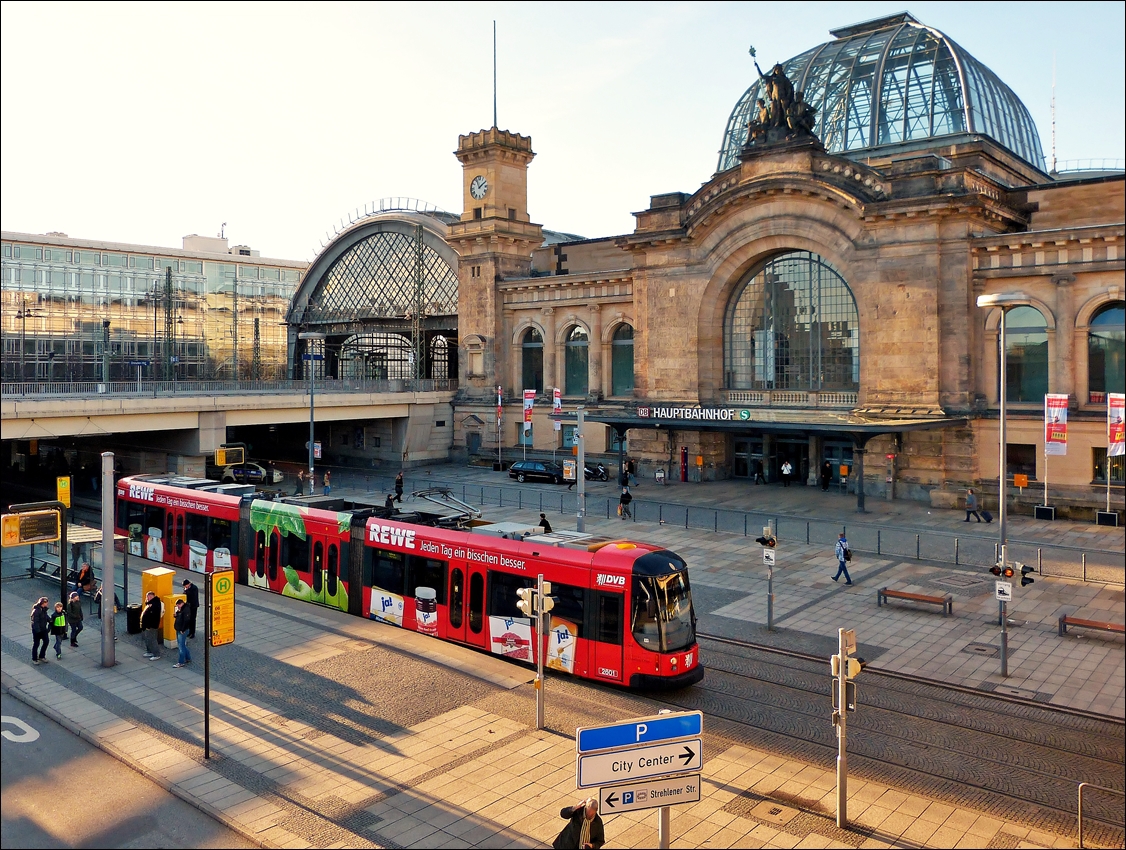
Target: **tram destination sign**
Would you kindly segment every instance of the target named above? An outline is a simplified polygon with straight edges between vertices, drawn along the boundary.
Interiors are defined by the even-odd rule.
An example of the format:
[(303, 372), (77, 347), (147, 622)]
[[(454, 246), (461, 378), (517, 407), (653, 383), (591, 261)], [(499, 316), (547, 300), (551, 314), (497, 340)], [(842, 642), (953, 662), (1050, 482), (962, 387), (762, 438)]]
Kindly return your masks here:
[(581, 728), (576, 731), (576, 750), (579, 754), (603, 750), (637, 746), (700, 736), (703, 730), (703, 714), (699, 711), (655, 715), (602, 726)]
[(636, 783), (604, 787), (600, 789), (600, 813), (606, 815), (686, 803), (700, 802), (701, 796), (700, 773), (685, 776), (667, 777)]
[(6, 547), (33, 543), (58, 541), (61, 535), (59, 510), (50, 509), (2, 515), (2, 544)]
[(702, 768), (702, 740), (697, 738), (669, 743), (577, 756), (577, 787), (586, 788), (627, 782), (680, 773), (699, 772)]

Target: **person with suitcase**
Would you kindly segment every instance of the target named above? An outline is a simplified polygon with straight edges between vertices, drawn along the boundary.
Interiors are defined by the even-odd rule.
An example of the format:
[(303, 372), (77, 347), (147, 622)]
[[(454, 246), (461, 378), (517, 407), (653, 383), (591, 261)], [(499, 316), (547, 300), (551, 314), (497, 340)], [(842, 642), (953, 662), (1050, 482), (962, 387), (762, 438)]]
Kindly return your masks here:
[(971, 515), (975, 517), (976, 521), (980, 523), (982, 519), (978, 511), (978, 501), (973, 489), (970, 488), (965, 499), (965, 507), (966, 513), (965, 522), (969, 522)]

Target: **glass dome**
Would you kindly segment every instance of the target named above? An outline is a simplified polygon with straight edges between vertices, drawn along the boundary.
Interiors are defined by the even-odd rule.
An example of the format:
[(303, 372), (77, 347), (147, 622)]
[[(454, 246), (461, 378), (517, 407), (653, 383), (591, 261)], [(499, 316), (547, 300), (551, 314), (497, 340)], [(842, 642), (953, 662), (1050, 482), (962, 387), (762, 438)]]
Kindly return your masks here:
[[(1046, 168), (1038, 131), (1025, 105), (993, 72), (944, 35), (904, 13), (832, 31), (836, 39), (782, 63), (787, 76), (817, 111), (815, 131), (828, 151), (842, 153), (965, 133), (989, 136), (1038, 169)], [(729, 117), (717, 168), (721, 172), (738, 164), (756, 99), (763, 96), (761, 81), (756, 81), (744, 94)]]

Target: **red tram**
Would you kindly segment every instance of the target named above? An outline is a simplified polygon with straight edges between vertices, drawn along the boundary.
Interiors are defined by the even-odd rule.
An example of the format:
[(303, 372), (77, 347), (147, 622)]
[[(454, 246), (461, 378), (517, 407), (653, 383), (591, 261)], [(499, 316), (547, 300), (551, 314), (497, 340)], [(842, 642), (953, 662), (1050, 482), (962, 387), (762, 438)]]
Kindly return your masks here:
[[(173, 476), (145, 475), (121, 478), (116, 487), (116, 529), (129, 537), (130, 552), (156, 561), (201, 572), (233, 567), (239, 583), (418, 631), (531, 664), (543, 650), (545, 666), (580, 677), (641, 688), (684, 686), (702, 680), (687, 564), (679, 556), (660, 547), (635, 541), (602, 539), (565, 533), (508, 535), (497, 524), (474, 524), (422, 510), (401, 514), (377, 505), (364, 505), (338, 498), (296, 498), (272, 501), (239, 494), (247, 488)], [(535, 624), (519, 612), (517, 590), (534, 585), (539, 572), (550, 582), (555, 603), (541, 649), (534, 647)]]

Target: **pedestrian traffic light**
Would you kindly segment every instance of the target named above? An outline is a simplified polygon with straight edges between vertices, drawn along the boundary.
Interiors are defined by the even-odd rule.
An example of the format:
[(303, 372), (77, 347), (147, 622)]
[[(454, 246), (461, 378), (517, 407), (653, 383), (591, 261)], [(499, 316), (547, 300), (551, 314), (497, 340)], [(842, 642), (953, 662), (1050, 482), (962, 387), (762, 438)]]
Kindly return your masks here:
[(1035, 580), (1028, 574), (1034, 572), (1035, 568), (1018, 562), (1017, 565), (1019, 567), (1021, 575), (1021, 586), (1023, 587), (1033, 583)]
[(525, 616), (530, 617), (534, 616), (535, 612), (534, 595), (534, 589), (530, 587), (517, 589), (517, 594), (519, 598), (517, 605), (519, 609)]

